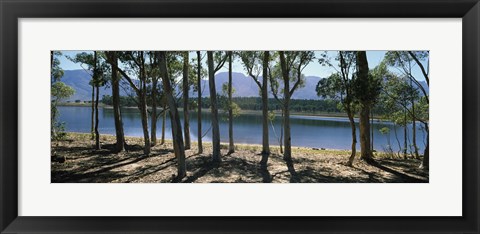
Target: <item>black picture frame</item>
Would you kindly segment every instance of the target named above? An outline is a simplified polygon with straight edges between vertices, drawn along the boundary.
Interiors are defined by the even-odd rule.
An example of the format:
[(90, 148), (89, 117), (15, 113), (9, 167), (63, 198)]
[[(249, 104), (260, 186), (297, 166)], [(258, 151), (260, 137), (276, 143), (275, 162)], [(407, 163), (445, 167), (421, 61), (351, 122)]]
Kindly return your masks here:
[[(360, 232), (367, 233), (378, 232), (382, 233), (417, 232), (479, 233), (478, 215), (479, 207), (479, 162), (478, 158), (479, 146), (479, 81), (480, 6), (477, 0), (304, 0), (145, 0), (141, 1), (129, 0), (112, 1), (74, 0), (0, 0), (1, 27), (0, 32), (1, 37), (0, 120), (0, 233), (185, 233), (297, 233)], [(18, 18), (56, 18), (58, 17), (74, 18), (78, 17), (95, 18), (146, 17), (287, 17), (350, 17), (451, 18), (462, 18), (463, 62), (462, 72), (463, 144), (463, 192), (463, 217), (26, 217), (18, 215), (18, 115)], [(417, 194), (417, 199), (429, 199)]]

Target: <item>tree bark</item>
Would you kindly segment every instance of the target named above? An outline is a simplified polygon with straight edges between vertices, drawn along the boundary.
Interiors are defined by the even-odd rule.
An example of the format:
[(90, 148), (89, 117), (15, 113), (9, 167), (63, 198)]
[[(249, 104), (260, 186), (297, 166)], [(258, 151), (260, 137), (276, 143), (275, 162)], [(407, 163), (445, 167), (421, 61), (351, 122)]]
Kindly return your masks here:
[(290, 116), (289, 108), (290, 98), (290, 80), (289, 76), (290, 76), (287, 66), (284, 53), (283, 51), (279, 51), (280, 57), (284, 87), (284, 107), (283, 105), (284, 113), (284, 160), (288, 163), (292, 163), (291, 148), (290, 122), (289, 116)]
[(162, 123), (162, 129), (161, 140), (161, 144), (162, 146), (165, 142), (165, 136), (166, 120), (166, 112), (167, 114), (166, 106), (166, 102), (163, 106)]
[[(360, 137), (361, 155), (361, 159), (365, 160), (368, 164), (369, 163), (373, 162), (373, 156), (372, 152), (370, 148), (370, 125), (369, 118), (371, 103), (369, 100), (361, 100), (359, 121), (360, 123)], [(366, 53), (365, 51), (358, 51), (356, 56), (357, 64), (357, 78), (362, 82), (369, 82), (368, 78), (369, 72), (368, 63)]]
[(213, 144), (212, 159), (213, 163), (218, 163), (221, 161), (220, 148), (220, 136), (219, 127), (218, 112), (217, 97), (215, 83), (215, 74), (213, 60), (213, 51), (207, 51), (207, 58), (208, 68), (209, 80), (210, 96), (211, 102), (212, 124), (212, 146)]
[(228, 109), (229, 129), (229, 147), (228, 154), (230, 154), (234, 153), (235, 149), (234, 148), (233, 129), (233, 116), (232, 103), (233, 105), (232, 98), (232, 53), (230, 50), (228, 53), (229, 69), (228, 76), (229, 74), (228, 83)]
[(125, 147), (124, 142), (125, 144), (123, 125), (120, 107), (120, 94), (119, 79), (116, 66), (117, 60), (116, 52), (109, 52), (112, 57), (112, 62), (116, 63), (112, 68), (112, 98), (114, 115), (114, 119), (116, 134), (116, 141), (115, 152), (119, 152), (123, 151)]
[(140, 94), (140, 103), (141, 119), (144, 138), (144, 155), (147, 156), (150, 154), (151, 150), (151, 145), (150, 138), (148, 130), (148, 113), (146, 95), (147, 90), (146, 81), (145, 65), (144, 56), (143, 52), (140, 52), (140, 61), (141, 59), (140, 68), (140, 81), (141, 85)]
[(352, 141), (351, 148), (351, 154), (347, 163), (348, 166), (353, 166), (353, 162), (356, 155), (356, 142), (357, 144), (356, 135), (356, 129), (354, 117), (352, 111), (348, 108), (346, 109), (347, 113), (351, 128)]
[(262, 135), (262, 150), (261, 155), (262, 153), (261, 165), (266, 166), (267, 164), (270, 152), (269, 145), (269, 139), (268, 116), (268, 66), (270, 58), (269, 55), (269, 51), (265, 51), (263, 58), (263, 64), (262, 69), (263, 67), (262, 84), (261, 90), (262, 94), (262, 128), (263, 126)]
[(91, 140), (94, 140), (95, 138), (95, 128), (94, 130), (95, 122), (95, 84), (94, 84), (95, 82), (92, 77), (92, 87), (91, 104)]
[(95, 130), (94, 128), (95, 134), (95, 149), (99, 150), (100, 148), (101, 150), (100, 141), (99, 142), (100, 135), (98, 130), (99, 120), (98, 108), (99, 96), (99, 88), (100, 84), (99, 80), (99, 76), (97, 68), (97, 53), (98, 52), (94, 51), (94, 68), (93, 73), (94, 81), (96, 89), (95, 111)]
[(408, 111), (404, 110), (404, 144), (403, 155), (404, 159), (407, 159), (407, 150), (408, 146), (407, 141), (407, 112)]
[(152, 104), (151, 117), (151, 145), (154, 146), (156, 145), (157, 141), (156, 131), (157, 125), (157, 91), (158, 79), (156, 78), (152, 78), (152, 84), (151, 97), (152, 101), (151, 106)]
[(202, 117), (201, 115), (202, 111), (202, 100), (201, 79), (201, 56), (200, 51), (197, 51), (197, 77), (198, 97), (198, 102), (197, 121), (197, 125), (198, 131), (197, 135), (198, 145), (198, 154), (199, 154), (203, 153), (202, 136), (202, 121), (201, 123)]
[(184, 125), (185, 145), (185, 149), (190, 149), (191, 147), (190, 135), (189, 122), (189, 84), (188, 80), (189, 66), (189, 55), (186, 51), (183, 60), (183, 98), (184, 120)]
[(420, 168), (424, 168), (422, 169), (427, 170), (429, 169), (429, 127), (427, 123), (424, 123), (425, 129), (426, 129), (427, 137), (426, 147), (424, 151), (424, 154), (422, 162), (420, 166)]
[(166, 58), (166, 52), (162, 51), (159, 52), (160, 70), (162, 74), (162, 77), (164, 92), (166, 96), (169, 109), (172, 128), (172, 135), (175, 155), (177, 159), (177, 181), (186, 176), (186, 164), (184, 143), (183, 140), (181, 123), (179, 114), (173, 93), (167, 69)]

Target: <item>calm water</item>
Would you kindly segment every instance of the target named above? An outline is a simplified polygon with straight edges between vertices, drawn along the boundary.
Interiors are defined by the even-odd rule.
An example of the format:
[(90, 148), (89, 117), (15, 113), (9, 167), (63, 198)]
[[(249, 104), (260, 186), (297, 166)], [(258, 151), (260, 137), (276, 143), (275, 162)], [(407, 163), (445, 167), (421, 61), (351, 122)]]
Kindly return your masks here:
[[(347, 118), (331, 118), (311, 116), (291, 116), (291, 124), (292, 146), (300, 146), (333, 149), (350, 149), (351, 139), (351, 129)], [(239, 143), (261, 144), (262, 140), (262, 121), (260, 115), (252, 115), (242, 114), (234, 120), (234, 142)], [(76, 132), (90, 132), (91, 107), (72, 107), (62, 106), (58, 108), (60, 113), (59, 120), (65, 123), (66, 130)], [(388, 144), (388, 137), (394, 150), (398, 150), (398, 144), (394, 133), (393, 124), (386, 122), (381, 122), (375, 121), (374, 126), (374, 148), (381, 152)], [(130, 136), (143, 136), (141, 125), (140, 114), (136, 109), (122, 109), (122, 113), (125, 135)], [(101, 134), (115, 134), (114, 122), (112, 109), (105, 108), (99, 108), (99, 130)], [(280, 125), (281, 117), (277, 116), (274, 121), (275, 132), (270, 125), (270, 144), (275, 145), (279, 144), (278, 139), (281, 130)], [(190, 129), (192, 142), (197, 140), (197, 116), (196, 112), (192, 112), (190, 116)], [(417, 123), (417, 145), (422, 153), (425, 146), (426, 135), (421, 127)], [(222, 142), (228, 142), (228, 123), (222, 114), (221, 116), (220, 129)], [(210, 113), (202, 112), (202, 129), (204, 132), (210, 129), (211, 118)], [(166, 127), (166, 138), (171, 140), (171, 134), (170, 121), (167, 114)], [(397, 134), (401, 145), (403, 146), (403, 128), (397, 125)], [(161, 137), (162, 120), (160, 116), (157, 126), (157, 137)], [(379, 130), (384, 127), (390, 128), (390, 133), (386, 135), (382, 135)], [(412, 125), (407, 127), (409, 142), (411, 142)], [(211, 141), (211, 130), (204, 138), (203, 141)], [(357, 123), (357, 142), (359, 132)], [(357, 149), (359, 149), (359, 143), (357, 143)]]

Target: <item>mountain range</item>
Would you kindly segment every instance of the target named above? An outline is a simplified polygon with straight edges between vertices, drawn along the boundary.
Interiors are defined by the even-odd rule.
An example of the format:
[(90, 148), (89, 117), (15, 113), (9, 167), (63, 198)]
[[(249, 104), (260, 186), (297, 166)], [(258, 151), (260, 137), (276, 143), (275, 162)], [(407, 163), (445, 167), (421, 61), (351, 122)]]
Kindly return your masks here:
[[(75, 89), (75, 94), (66, 101), (73, 101), (77, 100), (86, 101), (91, 100), (92, 87), (90, 85), (91, 76), (89, 72), (81, 69), (79, 70), (65, 70), (64, 75), (61, 79), (61, 81)], [(255, 97), (259, 96), (259, 88), (252, 78), (241, 73), (233, 72), (232, 75), (232, 85), (235, 91), (233, 95), (235, 97)], [(305, 76), (305, 85), (296, 90), (292, 97), (294, 99), (322, 99), (316, 95), (315, 88), (318, 82), (322, 78), (314, 76)], [(216, 89), (218, 94), (222, 94), (222, 85), (228, 82), (228, 72), (220, 72), (215, 75), (215, 81)], [(206, 97), (210, 96), (208, 82), (208, 80), (202, 80), (202, 96)], [(104, 95), (112, 95), (111, 87), (107, 85), (108, 86), (100, 87), (100, 98)], [(196, 97), (196, 92), (194, 93), (192, 87), (189, 92), (190, 97)], [(120, 95), (127, 96), (127, 91), (121, 88), (121, 91)], [(129, 87), (126, 81), (122, 80), (122, 87)], [(260, 81), (263, 77), (259, 77)]]
[[(91, 100), (92, 87), (89, 84), (91, 77), (90, 72), (81, 69), (79, 70), (65, 70), (61, 81), (75, 89), (75, 94), (66, 101), (73, 101), (77, 100), (86, 101)], [(235, 97), (259, 97), (259, 88), (252, 78), (242, 73), (232, 72), (232, 85), (235, 91), (233, 95)], [(322, 78), (315, 76), (306, 76), (305, 79), (304, 85), (298, 88), (293, 94), (292, 99), (312, 99), (317, 100), (322, 98), (317, 95), (315, 88), (318, 82)], [(217, 93), (222, 95), (222, 85), (228, 82), (228, 72), (220, 72), (215, 75), (215, 82)], [(201, 84), (202, 88), (202, 97), (210, 97), (208, 81), (204, 79)], [(100, 98), (104, 95), (111, 95), (111, 86), (107, 85), (100, 88)], [(127, 96), (127, 89), (121, 87), (120, 95)], [(129, 87), (128, 83), (123, 79), (120, 86), (125, 87)], [(196, 92), (194, 93), (191, 87), (189, 95), (191, 97), (195, 97), (197, 96)], [(421, 81), (422, 86), (428, 91), (429, 91), (428, 87), (424, 81)], [(274, 97), (271, 93), (269, 87), (269, 96)], [(259, 77), (260, 82), (263, 77)], [(178, 92), (180, 87), (176, 87)]]

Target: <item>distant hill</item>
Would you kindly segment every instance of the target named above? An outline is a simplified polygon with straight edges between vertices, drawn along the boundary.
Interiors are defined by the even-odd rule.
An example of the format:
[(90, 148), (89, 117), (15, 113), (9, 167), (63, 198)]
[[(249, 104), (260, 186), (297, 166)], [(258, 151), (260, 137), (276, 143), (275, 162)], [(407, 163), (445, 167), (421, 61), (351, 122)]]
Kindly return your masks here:
[[(61, 81), (72, 87), (76, 90), (75, 95), (66, 100), (69, 101), (73, 101), (77, 100), (86, 101), (91, 100), (91, 96), (92, 88), (89, 84), (91, 77), (89, 72), (79, 69), (81, 70), (65, 70)], [(259, 95), (259, 90), (257, 85), (252, 78), (241, 73), (234, 72), (232, 75), (232, 84), (235, 90), (234, 97), (255, 97)], [(320, 99), (316, 94), (315, 87), (321, 77), (309, 76), (306, 79), (305, 86), (297, 90), (292, 97), (294, 99)], [(217, 93), (221, 94), (223, 84), (228, 82), (228, 72), (221, 72), (216, 74), (215, 80)], [(208, 82), (208, 80), (203, 80), (202, 85), (202, 96), (206, 97), (210, 96)], [(104, 95), (111, 95), (111, 86), (100, 87), (100, 98)], [(127, 96), (126, 90), (121, 89), (121, 96)], [(190, 94), (191, 98), (197, 95), (191, 88)], [(123, 81), (123, 86), (128, 87), (125, 81)]]
[[(90, 73), (84, 70), (65, 70), (64, 75), (61, 80), (68, 85), (74, 88), (76, 91), (75, 95), (68, 99), (68, 101), (80, 100), (85, 101), (91, 100), (91, 93), (92, 88), (89, 84), (91, 77)], [(232, 84), (235, 90), (234, 97), (255, 97), (259, 96), (259, 90), (257, 85), (252, 78), (242, 73), (232, 72)], [(322, 78), (314, 76), (306, 76), (304, 85), (294, 92), (292, 99), (312, 99), (317, 100), (322, 98), (317, 96), (315, 88), (318, 82)], [(216, 74), (215, 81), (217, 93), (222, 94), (222, 85), (228, 82), (228, 72), (221, 72)], [(210, 96), (208, 84), (208, 80), (203, 80), (202, 85), (202, 96), (206, 97)], [(111, 86), (100, 87), (100, 98), (104, 95), (112, 95)], [(196, 97), (197, 94), (190, 88), (190, 97)], [(421, 85), (429, 92), (428, 86), (422, 80)], [(121, 88), (121, 96), (127, 96), (126, 90)], [(128, 87), (128, 85), (124, 79), (121, 86)], [(271, 94), (269, 88), (269, 96), (273, 97)], [(262, 77), (259, 77), (261, 82)]]

